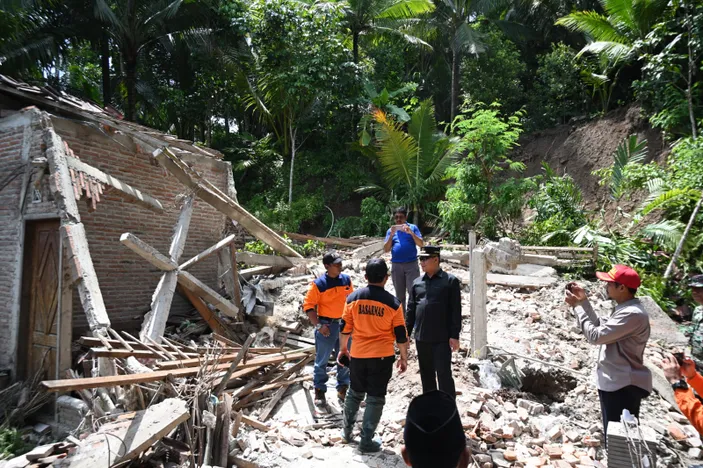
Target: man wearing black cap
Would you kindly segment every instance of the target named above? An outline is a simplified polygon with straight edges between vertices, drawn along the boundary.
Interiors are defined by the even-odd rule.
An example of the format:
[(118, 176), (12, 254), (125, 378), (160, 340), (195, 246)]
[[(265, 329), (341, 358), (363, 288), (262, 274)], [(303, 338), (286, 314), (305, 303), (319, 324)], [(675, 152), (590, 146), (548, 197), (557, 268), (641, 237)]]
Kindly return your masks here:
[[(342, 269), (342, 258), (335, 252), (328, 252), (323, 257), (323, 264), (327, 272), (311, 283), (303, 304), (303, 308), (315, 328), (315, 340), (316, 352), (313, 376), (315, 395), (314, 403), (318, 406), (324, 406), (326, 402), (327, 365), (330, 355), (336, 356), (339, 350), (339, 333), (341, 329), (340, 324), (347, 297), (354, 290), (349, 276), (341, 273)], [(337, 391), (340, 401), (344, 400), (350, 381), (349, 368), (337, 365)]]
[(443, 392), (435, 390), (416, 397), (409, 405), (404, 432), (405, 444), (401, 450), (402, 457), (407, 465), (416, 468), (464, 468), (468, 467), (471, 457), (456, 404), (453, 398)]
[(340, 352), (338, 358), (339, 362), (350, 357), (347, 342), (353, 337), (353, 347), (350, 360), (351, 378), (351, 388), (345, 399), (342, 437), (346, 442), (350, 441), (357, 412), (362, 401), (366, 400), (359, 447), (362, 452), (378, 452), (382, 443), (373, 436), (380, 420), (385, 402), (385, 397), (395, 358), (394, 342), (398, 343), (400, 357), (397, 366), (401, 373), (407, 369), (407, 356), (408, 342), (401, 304), (398, 299), (384, 289), (389, 276), (387, 265), (383, 259), (373, 258), (366, 264), (367, 287), (357, 290), (348, 297), (342, 321)]
[(414, 329), (423, 391), (426, 393), (437, 389), (439, 382), (439, 388), (455, 399), (455, 386), (451, 369), (451, 352), (459, 350), (459, 337), (461, 329), (461, 283), (456, 277), (443, 271), (440, 266), (440, 248), (435, 246), (426, 246), (420, 256), (420, 260), (424, 275), (415, 280), (410, 291), (406, 316), (408, 335), (411, 336)]

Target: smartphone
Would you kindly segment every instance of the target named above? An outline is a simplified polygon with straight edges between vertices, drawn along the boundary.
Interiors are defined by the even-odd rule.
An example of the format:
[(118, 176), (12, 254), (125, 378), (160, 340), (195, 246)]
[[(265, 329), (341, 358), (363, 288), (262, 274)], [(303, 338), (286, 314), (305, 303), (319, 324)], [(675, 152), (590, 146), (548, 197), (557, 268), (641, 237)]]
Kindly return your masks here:
[(682, 352), (677, 352), (672, 354), (674, 355), (674, 356), (680, 367), (684, 362), (684, 353)]
[(349, 356), (347, 355), (342, 355), (340, 359), (339, 357), (338, 363), (345, 367), (349, 367), (350, 361)]

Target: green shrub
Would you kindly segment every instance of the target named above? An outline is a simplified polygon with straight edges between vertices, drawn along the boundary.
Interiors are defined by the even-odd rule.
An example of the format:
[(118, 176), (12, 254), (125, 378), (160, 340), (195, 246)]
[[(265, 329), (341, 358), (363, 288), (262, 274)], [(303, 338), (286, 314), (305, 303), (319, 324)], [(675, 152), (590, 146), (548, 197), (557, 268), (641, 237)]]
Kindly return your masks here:
[(9, 458), (18, 456), (30, 450), (32, 446), (24, 442), (21, 432), (14, 428), (7, 428), (0, 430), (0, 455)]
[(389, 226), (391, 218), (391, 208), (382, 202), (373, 197), (366, 197), (361, 204), (361, 227), (363, 234), (370, 236), (384, 236)]

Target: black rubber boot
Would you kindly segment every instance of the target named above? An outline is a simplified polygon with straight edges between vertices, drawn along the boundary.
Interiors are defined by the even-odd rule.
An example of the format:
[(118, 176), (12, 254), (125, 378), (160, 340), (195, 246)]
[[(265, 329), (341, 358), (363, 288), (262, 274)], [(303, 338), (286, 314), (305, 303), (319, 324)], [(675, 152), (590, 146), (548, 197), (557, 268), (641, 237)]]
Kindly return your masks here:
[(365, 397), (365, 393), (357, 392), (350, 388), (347, 392), (344, 403), (344, 413), (342, 435), (345, 443), (349, 443), (352, 439), (352, 433), (357, 413), (361, 403)]
[(381, 450), (381, 442), (379, 438), (374, 439), (376, 429), (380, 421), (385, 403), (385, 397), (380, 397), (368, 396), (366, 399), (366, 406), (362, 425), (361, 438), (359, 449), (363, 452), (377, 452)]

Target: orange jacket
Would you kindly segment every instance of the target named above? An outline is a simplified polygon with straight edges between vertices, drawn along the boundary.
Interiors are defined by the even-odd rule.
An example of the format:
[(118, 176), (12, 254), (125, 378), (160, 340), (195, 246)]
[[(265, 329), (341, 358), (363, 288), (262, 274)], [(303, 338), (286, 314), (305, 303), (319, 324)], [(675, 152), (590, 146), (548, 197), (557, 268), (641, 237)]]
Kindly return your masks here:
[(342, 334), (352, 334), (352, 345), (350, 352), (352, 358), (378, 358), (395, 356), (394, 342), (403, 343), (407, 341), (407, 334), (402, 307), (399, 300), (379, 286), (369, 286), (356, 291), (348, 297), (342, 320)]
[(347, 296), (353, 292), (353, 286), (350, 277), (344, 273), (335, 278), (331, 278), (326, 273), (311, 283), (303, 304), (303, 310), (306, 312), (317, 307), (317, 315), (324, 318), (337, 319), (341, 318), (346, 302)]
[[(698, 432), (703, 434), (703, 405), (699, 399), (694, 395), (692, 389), (689, 388), (685, 390), (681, 389), (675, 390), (675, 396), (677, 404), (681, 411), (687, 418)], [(703, 378), (700, 374), (696, 373), (693, 377), (687, 380), (688, 384), (700, 395), (703, 396)]]

